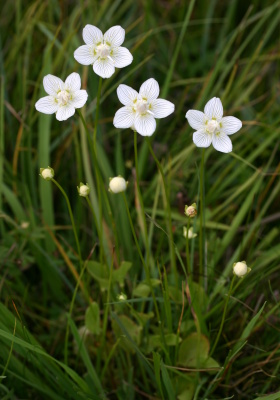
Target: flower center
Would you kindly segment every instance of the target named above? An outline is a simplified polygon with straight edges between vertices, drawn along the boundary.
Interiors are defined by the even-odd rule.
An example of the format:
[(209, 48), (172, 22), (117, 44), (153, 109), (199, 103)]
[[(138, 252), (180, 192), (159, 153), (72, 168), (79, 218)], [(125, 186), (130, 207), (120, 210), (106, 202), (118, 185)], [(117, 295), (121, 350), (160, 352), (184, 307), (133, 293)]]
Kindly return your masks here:
[(145, 114), (147, 112), (149, 105), (147, 101), (147, 100), (142, 99), (138, 99), (136, 105), (136, 112), (140, 114)]
[(218, 128), (219, 124), (217, 121), (212, 119), (211, 121), (210, 119), (207, 123), (207, 131), (210, 133), (212, 133)]
[(57, 96), (59, 105), (63, 106), (67, 104), (69, 100), (70, 96), (70, 93), (68, 91), (64, 90), (63, 90), (59, 92)]
[(96, 50), (97, 52), (97, 53), (101, 59), (104, 59), (108, 57), (110, 53), (110, 48), (107, 44), (103, 44), (103, 43), (99, 45), (98, 45)]

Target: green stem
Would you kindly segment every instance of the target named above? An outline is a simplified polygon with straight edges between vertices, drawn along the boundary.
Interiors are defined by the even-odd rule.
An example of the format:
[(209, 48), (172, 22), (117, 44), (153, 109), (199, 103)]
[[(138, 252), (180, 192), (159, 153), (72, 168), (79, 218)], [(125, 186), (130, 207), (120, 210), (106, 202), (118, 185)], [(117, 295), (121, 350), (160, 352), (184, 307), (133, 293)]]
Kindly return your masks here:
[[(71, 302), (69, 312), (69, 316), (71, 317), (78, 289), (88, 262), (88, 260), (86, 260), (82, 269), (79, 277), (77, 281), (76, 285)], [(64, 362), (67, 366), (68, 362), (68, 352), (69, 332), (69, 317), (67, 320), (66, 335), (65, 334), (64, 352)], [(87, 300), (90, 305), (90, 299), (87, 292), (86, 291), (87, 299)]]
[(204, 255), (204, 220), (203, 216), (204, 212), (204, 162), (205, 150), (203, 147), (200, 169), (200, 233), (199, 260), (199, 282), (201, 282), (203, 275)]
[(176, 260), (174, 243), (173, 239), (172, 222), (171, 213), (170, 202), (168, 196), (168, 192), (166, 183), (163, 169), (161, 164), (158, 160), (154, 152), (151, 144), (149, 138), (146, 138), (149, 148), (150, 151), (156, 163), (161, 175), (163, 183), (165, 193), (167, 212), (168, 219), (169, 237), (169, 241), (171, 256), (171, 263), (175, 279), (175, 283), (177, 287), (178, 285), (178, 275), (176, 265)]
[(73, 214), (70, 203), (69, 199), (66, 193), (59, 183), (53, 178), (54, 179), (51, 179), (59, 189), (63, 195), (65, 199), (67, 204), (70, 217), (72, 225), (76, 243), (78, 253), (80, 262), (80, 268), (82, 268), (83, 262), (81, 254), (81, 251), (79, 242), (76, 228), (74, 220)]
[[(99, 242), (103, 245), (100, 246), (100, 259), (102, 263), (104, 253), (103, 252), (104, 247), (103, 244), (103, 240), (102, 217), (102, 203), (100, 183), (101, 181), (99, 166), (96, 153), (96, 142), (95, 145), (91, 138), (89, 131), (84, 118), (80, 110), (77, 110), (79, 116), (81, 120), (87, 135), (88, 140), (91, 150), (93, 157), (93, 161), (96, 167), (95, 170), (96, 178), (97, 192), (98, 202), (99, 216), (99, 220), (98, 222), (100, 226), (100, 229), (98, 229)], [(96, 140), (97, 123), (98, 119), (98, 118), (95, 121), (94, 136)], [(97, 107), (96, 112), (98, 115), (99, 109), (99, 101), (97, 98)]]
[(190, 217), (188, 217), (187, 231), (186, 238), (186, 260), (187, 270), (187, 274), (190, 275), (191, 273), (190, 264), (190, 260), (189, 243), (189, 237), (190, 221)]
[(158, 320), (159, 322), (160, 320), (160, 316), (154, 293), (154, 290), (151, 282), (149, 268), (148, 270), (148, 266), (145, 261), (140, 248), (133, 224), (128, 205), (126, 197), (124, 192), (122, 192), (122, 195), (124, 200), (125, 206), (127, 213), (132, 232), (137, 249), (138, 252), (143, 265), (145, 270), (146, 276), (148, 283), (149, 284), (153, 299)]
[(139, 199), (141, 212), (142, 215), (141, 215), (144, 227), (144, 234), (145, 240), (146, 254), (147, 262), (149, 265), (150, 255), (150, 249), (149, 244), (147, 227), (145, 214), (144, 209), (144, 205), (143, 200), (140, 189), (139, 169), (138, 162), (137, 138), (137, 133), (138, 132), (134, 131), (134, 147), (135, 161), (136, 181), (137, 191)]
[(96, 108), (95, 117), (95, 121), (93, 137), (93, 144), (95, 153), (96, 155), (96, 144), (97, 134), (97, 130), (99, 115), (100, 102), (102, 83), (102, 79), (100, 76), (99, 81), (97, 96)]
[(235, 274), (232, 279), (229, 291), (226, 299), (224, 308), (223, 312), (222, 319), (218, 333), (214, 344), (209, 355), (210, 358), (214, 352), (219, 340), (223, 327), (225, 319), (229, 299), (233, 290), (233, 286), (235, 279)]

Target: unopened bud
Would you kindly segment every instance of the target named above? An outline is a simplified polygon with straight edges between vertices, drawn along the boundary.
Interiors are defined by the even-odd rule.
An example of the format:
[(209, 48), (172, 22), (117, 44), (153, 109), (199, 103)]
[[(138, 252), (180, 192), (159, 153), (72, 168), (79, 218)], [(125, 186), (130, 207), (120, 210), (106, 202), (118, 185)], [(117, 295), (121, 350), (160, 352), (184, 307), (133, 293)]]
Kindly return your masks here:
[(89, 195), (90, 189), (90, 188), (88, 184), (83, 184), (85, 183), (80, 182), (80, 184), (77, 188), (79, 195), (83, 197), (87, 197)]
[(46, 168), (40, 168), (40, 174), (39, 174), (43, 179), (47, 180), (51, 180), (54, 176), (54, 170), (50, 167), (49, 166)]
[(118, 193), (123, 192), (126, 190), (128, 182), (126, 182), (124, 178), (120, 176), (112, 178), (110, 178), (109, 183), (109, 191), (113, 193)]
[(241, 261), (243, 262), (238, 262), (233, 264), (233, 273), (237, 276), (241, 278), (242, 278), (246, 275), (251, 271), (251, 268), (248, 268), (246, 262), (247, 261)]
[(197, 213), (197, 210), (196, 203), (194, 203), (190, 206), (187, 206), (186, 204), (185, 209), (185, 215), (191, 218), (195, 217)]

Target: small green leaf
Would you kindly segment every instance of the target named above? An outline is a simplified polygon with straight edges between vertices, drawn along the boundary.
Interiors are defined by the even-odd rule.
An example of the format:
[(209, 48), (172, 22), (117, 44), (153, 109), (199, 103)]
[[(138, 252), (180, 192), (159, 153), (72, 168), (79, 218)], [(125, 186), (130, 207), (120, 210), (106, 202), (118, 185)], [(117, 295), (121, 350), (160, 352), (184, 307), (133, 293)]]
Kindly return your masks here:
[[(143, 297), (148, 297), (151, 291), (150, 286), (146, 281), (142, 282), (134, 288), (133, 292), (133, 296), (142, 298)], [(156, 279), (151, 279), (152, 288), (160, 284), (160, 280)]]
[(113, 281), (120, 284), (121, 287), (125, 286), (124, 285), (124, 280), (126, 276), (132, 265), (132, 263), (131, 262), (123, 261), (118, 269), (114, 270), (112, 276)]
[(100, 312), (98, 304), (96, 302), (92, 302), (88, 308), (87, 308), (85, 316), (85, 323), (86, 327), (90, 332), (94, 334), (99, 335), (100, 331)]
[(101, 290), (107, 290), (109, 286), (109, 278), (106, 271), (106, 266), (101, 264), (101, 263), (94, 261), (88, 261), (87, 269), (91, 276), (96, 280), (97, 280), (100, 285)]
[[(130, 337), (135, 343), (135, 344), (139, 346), (141, 337), (142, 327), (138, 325), (133, 321), (126, 316), (124, 315), (120, 315), (122, 316), (118, 316), (118, 318)], [(124, 350), (134, 352), (134, 348), (130, 342), (123, 333), (123, 332), (118, 324), (114, 319), (112, 322), (112, 326), (115, 334), (117, 338), (120, 337), (122, 338), (120, 345)]]
[(198, 333), (193, 333), (186, 338), (181, 344), (179, 352), (178, 364), (187, 367), (192, 367), (194, 368), (201, 367), (204, 362), (206, 362), (208, 356), (209, 350), (209, 342), (206, 336), (197, 334)]

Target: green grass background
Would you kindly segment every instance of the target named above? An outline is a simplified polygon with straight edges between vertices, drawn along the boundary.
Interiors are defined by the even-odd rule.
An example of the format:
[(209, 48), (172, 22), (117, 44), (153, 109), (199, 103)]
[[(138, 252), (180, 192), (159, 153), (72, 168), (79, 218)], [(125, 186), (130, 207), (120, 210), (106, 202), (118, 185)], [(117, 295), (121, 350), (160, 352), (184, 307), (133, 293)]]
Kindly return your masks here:
[[(266, 394), (265, 400), (280, 399), (279, 300), (279, 274), (280, 252), (279, 236), (280, 168), (279, 63), (280, 1), (203, 0), (181, 1), (118, 0), (114, 1), (34, 1), (8, 0), (2, 4), (0, 47), (0, 232), (0, 399), (171, 399), (257, 399)], [(103, 82), (97, 140), (97, 154), (102, 177), (101, 188), (104, 204), (103, 228), (107, 255), (115, 275), (110, 274), (99, 262), (100, 254), (97, 233), (90, 210), (85, 200), (78, 196), (76, 187), (81, 181), (90, 183), (93, 208), (98, 209), (95, 167), (83, 127), (77, 115), (64, 122), (37, 112), (33, 104), (44, 95), (42, 80), (48, 72), (64, 80), (72, 72), (78, 72), (90, 97), (83, 110), (89, 129), (93, 133), (98, 79), (90, 67), (82, 67), (73, 57), (74, 50), (82, 44), (82, 28), (87, 24), (97, 25), (104, 32), (115, 24), (126, 29), (125, 45), (133, 54), (133, 63)], [(205, 153), (205, 196), (204, 215), (206, 231), (203, 248), (207, 256), (207, 267), (199, 274), (199, 238), (190, 241), (193, 283), (191, 292), (184, 272), (186, 252), (182, 229), (187, 224), (183, 206), (199, 200), (199, 168), (202, 152), (192, 144), (192, 130), (184, 117), (188, 109), (202, 110), (206, 102), (214, 96), (222, 98), (225, 115), (233, 115), (243, 120), (243, 128), (232, 137), (234, 152), (226, 155), (209, 148)], [(165, 173), (168, 195), (166, 199), (161, 178), (144, 138), (138, 136), (139, 175), (144, 211), (136, 189), (132, 130), (116, 130), (111, 122), (120, 105), (116, 93), (117, 85), (124, 83), (138, 90), (144, 80), (154, 77), (160, 84), (162, 97), (175, 103), (175, 114), (159, 122), (151, 143)], [(54, 167), (57, 180), (69, 196), (78, 230), (83, 259), (88, 259), (81, 282), (93, 302), (91, 306), (79, 285), (71, 316), (69, 310), (77, 282), (71, 271), (80, 271), (75, 242), (66, 203), (56, 186), (39, 178), (39, 167)], [(148, 258), (158, 315), (132, 235), (122, 196), (105, 195), (110, 177), (121, 174), (130, 182), (126, 194), (133, 222), (142, 252)], [(220, 341), (210, 359), (208, 355), (218, 332), (231, 279), (233, 262), (245, 260), (253, 271), (238, 283), (230, 298)], [(68, 323), (70, 328), (67, 365), (65, 361), (65, 335)], [(169, 204), (172, 218), (172, 237), (166, 211)], [(199, 217), (192, 221), (195, 231), (199, 232)], [(86, 324), (90, 332), (87, 336), (78, 330)], [(121, 303), (117, 297), (123, 291), (128, 299)], [(176, 257), (171, 260), (170, 243)], [(174, 263), (179, 279), (174, 279)]]

